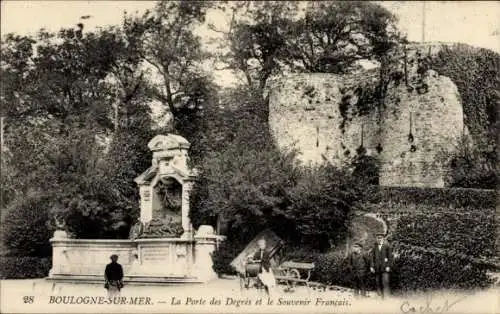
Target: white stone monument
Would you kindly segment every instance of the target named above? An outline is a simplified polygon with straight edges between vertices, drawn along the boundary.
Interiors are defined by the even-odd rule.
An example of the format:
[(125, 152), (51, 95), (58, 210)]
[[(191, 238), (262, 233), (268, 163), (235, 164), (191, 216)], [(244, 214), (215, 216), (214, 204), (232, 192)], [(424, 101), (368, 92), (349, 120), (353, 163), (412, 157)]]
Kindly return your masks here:
[(211, 253), (216, 249), (217, 241), (223, 238), (216, 235), (212, 226), (201, 225), (197, 231), (193, 230), (189, 217), (189, 197), (197, 173), (188, 167), (188, 156), (189, 142), (181, 136), (170, 134), (155, 136), (147, 146), (153, 151), (152, 166), (135, 179), (140, 191), (140, 221), (132, 228), (130, 239), (119, 240), (97, 239), (74, 239), (67, 237), (64, 231), (58, 230), (50, 241), (53, 247), (53, 265), (48, 279), (58, 281), (71, 281), (102, 282), (104, 269), (111, 254), (117, 254), (119, 258), (118, 262), (124, 267), (125, 281), (129, 283), (140, 283), (205, 282), (217, 276), (212, 268)]
[[(184, 238), (188, 238), (193, 236), (192, 227), (189, 217), (189, 197), (192, 186), (196, 176), (196, 172), (188, 168), (188, 150), (190, 146), (189, 142), (181, 136), (170, 134), (166, 136), (162, 135), (155, 136), (149, 143), (148, 146), (153, 153), (152, 166), (134, 180), (139, 186), (141, 200), (140, 205), (141, 212), (140, 217), (141, 222), (146, 225), (154, 218), (159, 219), (170, 218), (175, 222), (179, 219), (182, 226)], [(171, 186), (177, 186), (181, 187), (180, 202), (180, 213), (170, 211), (171, 217), (165, 211), (165, 202), (172, 202), (166, 193), (163, 200), (158, 187), (162, 186), (166, 189)], [(173, 203), (171, 207), (176, 207)]]

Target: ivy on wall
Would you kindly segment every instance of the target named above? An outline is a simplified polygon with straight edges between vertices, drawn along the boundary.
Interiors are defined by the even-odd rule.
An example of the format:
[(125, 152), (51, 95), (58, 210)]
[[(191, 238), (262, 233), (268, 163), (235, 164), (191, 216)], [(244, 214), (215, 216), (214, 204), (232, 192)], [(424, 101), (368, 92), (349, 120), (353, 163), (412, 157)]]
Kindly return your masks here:
[(496, 188), (499, 181), (499, 176), (497, 164), (498, 152), (497, 140), (499, 131), (498, 113), (500, 104), (499, 86), (500, 82), (500, 54), (487, 49), (473, 47), (463, 44), (457, 44), (452, 46), (445, 46), (431, 61), (430, 67), (442, 75), (449, 77), (456, 85), (462, 101), (464, 117), (464, 123), (473, 139), (473, 145), (469, 145), (465, 142), (458, 143), (457, 153), (451, 160), (451, 170), (452, 186), (463, 187)]
[(489, 142), (495, 142), (498, 132), (498, 107), (500, 104), (500, 94), (498, 90), (500, 82), (500, 54), (487, 49), (473, 47), (463, 44), (458, 44), (450, 47), (446, 46), (431, 60), (430, 67), (440, 74), (448, 77), (454, 82), (457, 87), (462, 100), (464, 115), (464, 122), (473, 137), (475, 142), (482, 142), (486, 139)]
[(339, 111), (342, 118), (339, 127), (343, 135), (345, 132), (345, 127), (347, 123), (351, 121), (354, 116), (362, 116), (367, 115), (373, 110), (378, 107), (380, 95), (378, 86), (374, 86), (367, 82), (363, 82), (359, 84), (348, 88), (344, 87), (339, 90), (342, 96), (339, 105)]

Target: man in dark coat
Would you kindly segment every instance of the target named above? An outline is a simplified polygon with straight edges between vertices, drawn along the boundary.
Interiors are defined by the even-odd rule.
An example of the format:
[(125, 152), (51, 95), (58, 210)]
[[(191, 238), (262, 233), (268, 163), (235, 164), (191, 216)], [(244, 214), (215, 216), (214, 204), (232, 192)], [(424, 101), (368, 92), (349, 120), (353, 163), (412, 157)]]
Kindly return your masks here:
[(389, 281), (389, 277), (391, 270), (393, 259), (392, 249), (391, 245), (387, 242), (383, 233), (377, 233), (376, 236), (376, 242), (371, 252), (370, 271), (375, 274), (376, 285), (378, 294), (383, 298), (390, 295)]
[(266, 289), (266, 291), (269, 295), (273, 294), (276, 286), (276, 281), (273, 273), (271, 267), (271, 253), (266, 247), (266, 240), (261, 238), (258, 242), (259, 249), (255, 253), (251, 259), (253, 261), (260, 262), (261, 266), (260, 268), (258, 277), (264, 285)]
[(121, 265), (117, 263), (118, 256), (114, 254), (110, 256), (111, 263), (106, 266), (105, 271), (105, 287), (108, 291), (108, 297), (112, 297), (120, 295), (120, 291), (123, 286), (123, 269)]
[(352, 280), (354, 291), (354, 296), (357, 297), (360, 295), (362, 296), (366, 296), (365, 281), (366, 272), (368, 268), (369, 263), (367, 259), (361, 250), (363, 246), (359, 243), (355, 243), (352, 248), (350, 253), (348, 257), (348, 265)]

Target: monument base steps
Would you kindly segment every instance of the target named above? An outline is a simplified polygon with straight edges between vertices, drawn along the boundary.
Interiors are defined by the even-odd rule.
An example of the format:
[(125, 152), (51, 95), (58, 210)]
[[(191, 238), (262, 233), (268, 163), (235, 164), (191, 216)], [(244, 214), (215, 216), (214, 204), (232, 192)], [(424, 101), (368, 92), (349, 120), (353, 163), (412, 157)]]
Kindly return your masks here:
[[(200, 283), (205, 282), (195, 277), (168, 277), (134, 276), (125, 276), (124, 281), (125, 285), (168, 285), (179, 284)], [(100, 276), (93, 276), (71, 275), (58, 275), (46, 278), (49, 282), (58, 283), (86, 284), (104, 284), (104, 279)]]

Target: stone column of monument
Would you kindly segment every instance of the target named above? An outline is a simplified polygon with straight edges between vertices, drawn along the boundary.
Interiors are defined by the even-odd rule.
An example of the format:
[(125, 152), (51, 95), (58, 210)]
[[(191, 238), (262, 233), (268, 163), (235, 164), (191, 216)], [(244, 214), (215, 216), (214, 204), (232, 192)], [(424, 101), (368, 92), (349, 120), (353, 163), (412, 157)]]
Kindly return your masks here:
[(193, 236), (192, 225), (189, 217), (190, 205), (190, 194), (193, 186), (193, 182), (190, 180), (186, 180), (183, 185), (182, 190), (182, 211), (181, 215), (182, 222), (182, 226), (184, 230), (183, 237), (191, 237)]

